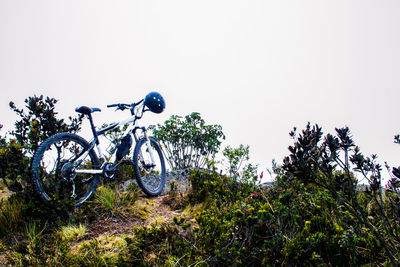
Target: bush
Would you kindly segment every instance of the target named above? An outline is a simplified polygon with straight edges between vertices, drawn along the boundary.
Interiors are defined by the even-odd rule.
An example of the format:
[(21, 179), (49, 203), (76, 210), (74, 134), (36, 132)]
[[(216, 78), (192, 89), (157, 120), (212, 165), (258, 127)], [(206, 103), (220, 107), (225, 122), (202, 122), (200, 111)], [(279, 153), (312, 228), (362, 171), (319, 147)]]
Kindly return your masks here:
[(29, 177), (29, 166), (30, 160), (25, 154), (23, 150), (23, 146), (14, 139), (7, 140), (4, 138), (0, 138), (0, 176), (7, 187), (9, 191), (16, 192), (21, 192), (26, 190), (28, 181), (26, 177)]
[(23, 145), (28, 153), (33, 154), (41, 143), (49, 137), (60, 132), (72, 132), (74, 133), (80, 130), (82, 120), (83, 116), (75, 117), (69, 117), (70, 123), (66, 123), (64, 119), (59, 119), (56, 117), (55, 106), (58, 100), (48, 97), (44, 98), (43, 95), (39, 96), (34, 95), (33, 97), (28, 97), (25, 101), (27, 110), (28, 109), (27, 113), (22, 109), (18, 109), (12, 101), (9, 104), (10, 107), (21, 119), (15, 123), (15, 130), (11, 132), (18, 142)]
[(193, 228), (190, 241), (195, 244), (198, 250), (190, 251), (198, 255), (207, 255), (207, 265), (224, 265), (222, 264), (251, 266), (270, 265), (327, 265), (340, 266), (347, 265), (380, 264), (386, 261), (384, 245), (374, 236), (373, 232), (360, 223), (357, 217), (352, 214), (341, 205), (330, 191), (310, 183), (305, 185), (298, 179), (290, 179), (288, 173), (278, 177), (275, 186), (261, 190), (250, 183), (242, 183), (235, 186), (230, 186), (225, 177), (209, 173), (193, 172), (191, 179), (194, 188), (189, 195), (192, 204), (203, 203), (203, 208), (195, 214), (199, 229)]
[(32, 194), (33, 190), (30, 181), (30, 161), (39, 144), (52, 135), (59, 132), (77, 132), (80, 128), (82, 117), (75, 118), (69, 117), (70, 123), (65, 123), (64, 119), (60, 119), (56, 118), (55, 105), (58, 101), (53, 98), (38, 96), (25, 98), (26, 108), (29, 110), (26, 112), (22, 109), (18, 109), (13, 102), (10, 102), (10, 107), (21, 119), (15, 123), (15, 130), (10, 133), (14, 138), (0, 138), (0, 176), (10, 191), (17, 192), (23, 192), (26, 194)]
[[(312, 127), (308, 124), (306, 128), (298, 136), (295, 130), (290, 134), (295, 140), (294, 145), (289, 147), (290, 155), (284, 159), (283, 168), (288, 179), (297, 179), (306, 184), (311, 184), (328, 191), (343, 208), (353, 216), (360, 227), (365, 227), (381, 246), (393, 265), (400, 260), (400, 254), (398, 249), (400, 239), (398, 221), (398, 215), (390, 213), (390, 208), (384, 201), (385, 196), (381, 182), (381, 166), (376, 163), (377, 156), (365, 157), (355, 145), (348, 127), (336, 129), (336, 136), (329, 134), (323, 138), (322, 129), (316, 125)], [(351, 168), (360, 173), (369, 183), (366, 192), (359, 192), (358, 187), (358, 181), (351, 172)], [(366, 207), (367, 203), (371, 203), (377, 207), (375, 216), (370, 216)], [(389, 203), (393, 203), (396, 199), (390, 199), (391, 196), (386, 194)]]
[(238, 148), (233, 148), (229, 146), (225, 147), (223, 151), (223, 155), (224, 155), (228, 163), (227, 172), (232, 179), (237, 180), (239, 179), (243, 181), (250, 181), (256, 182), (257, 176), (257, 165), (254, 165), (248, 162), (250, 158), (249, 155), (250, 151), (249, 146), (245, 146), (241, 144)]
[(162, 145), (166, 154), (166, 157), (172, 169), (201, 168), (207, 164), (207, 161), (213, 159), (218, 151), (222, 141), (225, 137), (222, 131), (222, 127), (219, 125), (206, 125), (200, 114), (194, 112), (184, 118), (180, 116), (174, 115), (162, 125), (153, 126), (153, 135)]

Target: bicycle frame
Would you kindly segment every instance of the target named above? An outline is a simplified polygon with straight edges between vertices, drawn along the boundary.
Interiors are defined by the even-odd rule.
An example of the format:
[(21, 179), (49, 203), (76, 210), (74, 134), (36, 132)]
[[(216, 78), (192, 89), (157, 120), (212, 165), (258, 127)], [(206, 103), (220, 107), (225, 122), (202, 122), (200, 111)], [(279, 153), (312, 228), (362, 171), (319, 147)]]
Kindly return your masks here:
[[(115, 168), (119, 167), (120, 163), (115, 166), (116, 160), (116, 155), (118, 151), (116, 148), (114, 152), (108, 161), (106, 157), (102, 152), (100, 147), (99, 136), (104, 135), (108, 131), (117, 127), (127, 125), (125, 124), (130, 124), (123, 134), (122, 136), (125, 136), (129, 134), (133, 136), (136, 144), (139, 140), (139, 137), (136, 130), (142, 130), (143, 135), (146, 141), (146, 145), (148, 149), (151, 161), (151, 164), (155, 164), (154, 156), (150, 147), (150, 141), (147, 134), (147, 130), (145, 127), (141, 127), (137, 125), (136, 121), (141, 118), (145, 111), (143, 106), (140, 117), (134, 114), (133, 110), (131, 110), (133, 116), (128, 119), (111, 125), (96, 132), (91, 115), (91, 114), (88, 115), (94, 137), (90, 142), (90, 148), (82, 154), (78, 155), (77, 159), (81, 157), (83, 158), (74, 165), (75, 173), (88, 174), (104, 174), (104, 167), (108, 164), (112, 164)], [(100, 169), (76, 169), (83, 161), (96, 146), (96, 148), (94, 151), (97, 155), (100, 160), (103, 160), (103, 163)], [(135, 109), (135, 103), (134, 106)]]

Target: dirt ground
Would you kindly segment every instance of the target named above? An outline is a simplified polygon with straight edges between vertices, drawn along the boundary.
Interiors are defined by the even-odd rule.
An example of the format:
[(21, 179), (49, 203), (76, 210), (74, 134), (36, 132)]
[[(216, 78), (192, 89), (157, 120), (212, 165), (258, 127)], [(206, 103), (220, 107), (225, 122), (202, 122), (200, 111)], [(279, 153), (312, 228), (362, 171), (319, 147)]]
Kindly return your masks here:
[(88, 226), (88, 233), (93, 239), (101, 235), (115, 235), (127, 233), (131, 233), (133, 226), (141, 226), (150, 225), (155, 222), (160, 222), (167, 223), (172, 222), (173, 218), (182, 214), (182, 212), (172, 210), (169, 205), (166, 204), (168, 195), (161, 196), (150, 198), (142, 197), (136, 200), (142, 202), (142, 205), (145, 205), (149, 212), (149, 216), (145, 219), (137, 217), (127, 217), (123, 218), (119, 217), (103, 218), (99, 218), (92, 222)]

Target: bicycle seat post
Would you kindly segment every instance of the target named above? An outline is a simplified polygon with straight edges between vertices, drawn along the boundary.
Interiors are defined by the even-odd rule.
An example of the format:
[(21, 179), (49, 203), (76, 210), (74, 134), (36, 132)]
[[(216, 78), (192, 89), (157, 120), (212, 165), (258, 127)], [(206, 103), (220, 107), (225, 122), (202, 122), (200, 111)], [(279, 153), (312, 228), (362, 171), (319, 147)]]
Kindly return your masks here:
[(99, 144), (97, 132), (94, 125), (93, 120), (91, 113), (87, 114), (90, 124), (93, 135), (96, 140), (96, 144), (98, 145)]

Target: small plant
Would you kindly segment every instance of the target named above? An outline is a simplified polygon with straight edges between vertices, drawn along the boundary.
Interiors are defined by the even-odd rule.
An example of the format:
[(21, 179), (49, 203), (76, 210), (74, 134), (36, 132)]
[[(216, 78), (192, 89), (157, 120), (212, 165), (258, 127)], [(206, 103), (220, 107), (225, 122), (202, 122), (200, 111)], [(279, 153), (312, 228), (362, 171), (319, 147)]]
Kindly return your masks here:
[(175, 180), (171, 180), (170, 183), (170, 191), (169, 191), (167, 196), (163, 201), (163, 203), (168, 205), (174, 210), (176, 210), (184, 208), (188, 203), (187, 193), (183, 193), (177, 189), (178, 186)]
[(44, 252), (45, 247), (44, 240), (44, 232), (46, 228), (46, 224), (42, 227), (37, 221), (32, 221), (27, 223), (25, 232), (26, 238), (26, 244), (27, 252), (24, 258), (26, 260), (30, 263), (36, 265), (41, 265), (45, 260), (46, 256)]
[(102, 186), (98, 188), (98, 190), (93, 201), (99, 210), (112, 216), (125, 216), (125, 214), (135, 209), (135, 202), (137, 199), (139, 190), (136, 184), (130, 184), (127, 189), (123, 192), (119, 191), (118, 187), (111, 185), (111, 187), (106, 186)]
[(107, 187), (99, 187), (96, 193), (96, 196), (94, 202), (101, 205), (101, 206), (104, 210), (108, 211), (112, 214), (117, 211), (118, 207), (117, 208), (118, 202), (118, 193), (113, 190)]
[(25, 216), (23, 209), (25, 202), (21, 196), (15, 194), (8, 197), (10, 198), (0, 200), (0, 235), (3, 236), (19, 229), (24, 226), (26, 217)]
[(255, 182), (257, 178), (257, 166), (252, 164), (248, 162), (250, 158), (249, 156), (250, 152), (249, 145), (245, 146), (241, 144), (238, 148), (233, 148), (228, 146), (223, 150), (223, 154), (228, 162), (227, 172), (232, 179), (237, 180), (239, 179), (243, 181), (251, 181)]
[(69, 241), (81, 238), (85, 235), (87, 227), (85, 226), (87, 225), (82, 224), (76, 225), (70, 224), (66, 226), (62, 226), (58, 233), (64, 240)]
[(37, 246), (38, 244), (41, 240), (43, 236), (43, 232), (44, 232), (46, 226), (41, 229), (38, 223), (34, 221), (30, 222), (26, 225), (26, 232), (27, 242), (33, 246)]

